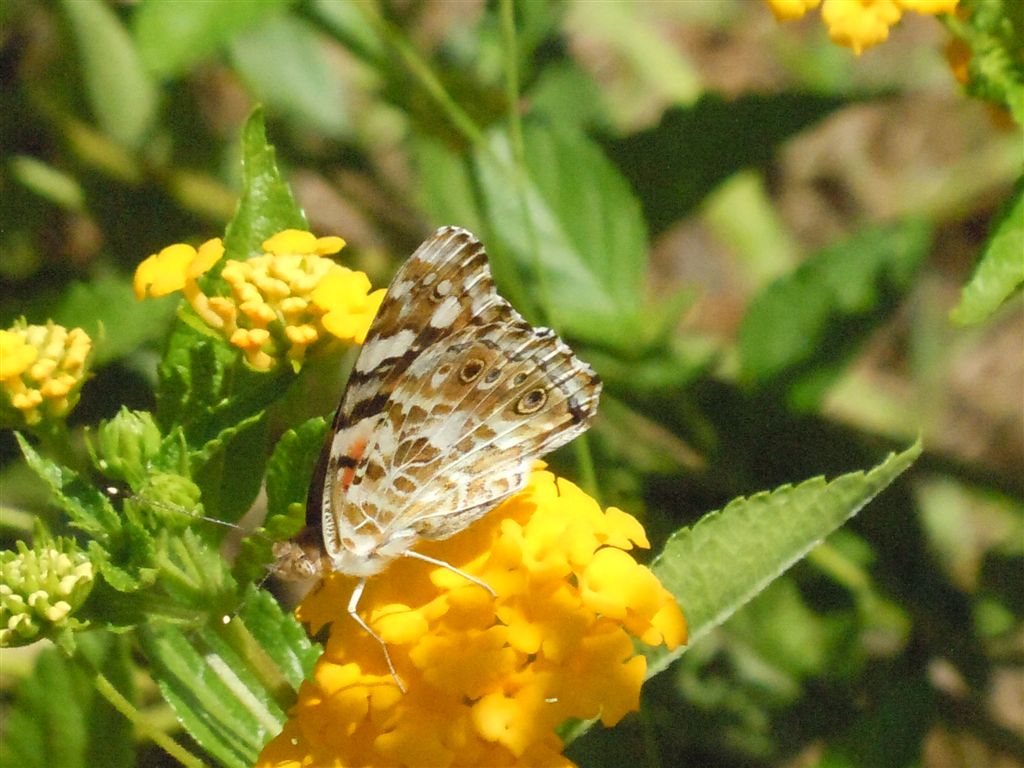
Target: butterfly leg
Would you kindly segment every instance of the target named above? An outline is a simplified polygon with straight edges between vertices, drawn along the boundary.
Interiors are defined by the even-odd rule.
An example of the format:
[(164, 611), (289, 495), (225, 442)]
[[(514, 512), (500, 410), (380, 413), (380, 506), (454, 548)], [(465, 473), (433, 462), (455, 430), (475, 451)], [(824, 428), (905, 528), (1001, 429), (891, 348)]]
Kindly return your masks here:
[(359, 581), (353, 591), (347, 609), (348, 613), (363, 630), (380, 644), (390, 673), (396, 684), (403, 694), (407, 692), (403, 682), (396, 671), (386, 643), (357, 612), (358, 606), (366, 584), (366, 578)]
[(461, 576), (471, 582), (483, 588), (490, 594), (492, 598), (497, 598), (497, 594), (493, 588), (482, 580), (467, 573), (446, 562), (423, 554), (412, 550), (409, 550), (403, 553), (404, 556), (424, 561), (437, 566), (445, 568)]

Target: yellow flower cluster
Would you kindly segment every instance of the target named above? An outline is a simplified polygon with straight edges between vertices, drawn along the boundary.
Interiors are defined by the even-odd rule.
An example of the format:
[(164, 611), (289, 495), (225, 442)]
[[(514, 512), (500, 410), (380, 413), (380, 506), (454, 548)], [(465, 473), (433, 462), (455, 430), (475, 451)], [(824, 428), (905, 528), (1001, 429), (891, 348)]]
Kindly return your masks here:
[(851, 48), (858, 55), (869, 47), (886, 40), (890, 30), (900, 19), (906, 10), (931, 15), (954, 12), (959, 0), (822, 0), (766, 0), (776, 18), (781, 21), (799, 19), (809, 10), (821, 6), (822, 19), (828, 28), (830, 37), (836, 44)]
[(304, 359), (308, 348), (326, 335), (361, 344), (385, 294), (383, 289), (371, 292), (371, 285), (365, 273), (348, 269), (325, 257), (338, 252), (346, 243), (339, 237), (317, 237), (303, 230), (284, 230), (262, 243), (264, 253), (244, 261), (228, 260), (220, 274), (230, 291), (230, 296), (207, 296), (197, 280), (222, 258), (225, 249), (220, 239), (209, 240), (197, 250), (185, 244), (171, 245), (143, 261), (136, 270), (134, 285), (136, 297), (161, 296), (180, 290), (201, 319), (244, 353), (249, 364), (257, 370), (271, 370), (284, 357), (297, 367)]
[(28, 325), (22, 320), (9, 329), (0, 331), (0, 406), (6, 426), (35, 426), (45, 418), (54, 419), (64, 417), (77, 402), (87, 372), (86, 363), (93, 342), (82, 328), (67, 329), (50, 321), (45, 325)]
[(398, 559), (385, 572), (369, 580), (361, 603), (368, 623), (385, 642), (408, 692), (402, 693), (388, 672), (382, 648), (345, 613), (354, 581), (335, 573), (303, 601), (297, 614), (314, 632), (333, 621), (325, 652), (315, 667), (314, 679), (303, 684), (288, 724), (263, 751), (256, 768), (287, 768), (341, 766), (570, 766), (554, 728), (570, 718), (597, 718), (609, 726), (637, 707), (647, 661), (635, 652), (632, 636), (647, 644), (677, 647), (686, 637), (685, 620), (677, 604), (649, 569), (636, 563), (626, 550), (649, 546), (641, 524), (615, 507), (602, 511), (597, 502), (574, 485), (537, 466), (526, 489), (463, 532), (443, 542), (430, 542), (418, 550), (480, 579), (494, 590), (496, 597), (451, 570), (408, 558)]

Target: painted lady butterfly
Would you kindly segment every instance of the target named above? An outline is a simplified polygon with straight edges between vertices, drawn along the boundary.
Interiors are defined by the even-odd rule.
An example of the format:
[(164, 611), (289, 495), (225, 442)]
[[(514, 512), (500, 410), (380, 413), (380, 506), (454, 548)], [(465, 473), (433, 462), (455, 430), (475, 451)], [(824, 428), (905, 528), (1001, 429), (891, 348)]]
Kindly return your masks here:
[[(412, 557), (457, 570), (413, 550), (421, 539), (445, 539), (471, 524), (525, 485), (534, 460), (586, 431), (595, 413), (601, 388), (600, 379), (549, 329), (532, 327), (495, 291), (484, 247), (466, 230), (446, 226), (421, 245), (394, 277), (359, 355), (313, 477), (307, 503), (307, 527), (295, 541), (276, 544), (277, 572), (284, 577), (309, 578), (336, 571), (360, 578), (348, 607), (349, 613), (370, 635), (377, 637), (355, 611), (367, 578), (382, 571), (396, 557)], [(459, 570), (460, 574), (490, 591), (489, 586)]]

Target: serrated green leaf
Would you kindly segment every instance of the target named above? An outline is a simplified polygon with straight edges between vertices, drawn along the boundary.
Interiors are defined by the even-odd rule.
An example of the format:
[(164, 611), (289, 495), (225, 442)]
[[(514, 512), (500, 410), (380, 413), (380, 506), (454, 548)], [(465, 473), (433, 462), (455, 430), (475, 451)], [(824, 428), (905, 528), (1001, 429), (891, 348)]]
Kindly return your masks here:
[[(193, 467), (193, 476), (202, 490), (203, 505), (209, 515), (225, 522), (235, 522), (247, 512), (258, 494), (263, 479), (270, 422), (262, 412), (240, 422), (235, 426), (221, 431), (216, 439), (205, 445), (221, 443), (223, 447), (208, 456), (204, 464)], [(222, 440), (223, 436), (229, 434), (229, 438)]]
[(62, 5), (76, 40), (82, 62), (82, 72), (93, 113), (104, 132), (126, 147), (136, 149), (140, 147), (150, 129), (157, 111), (158, 91), (143, 67), (132, 40), (111, 8), (104, 3), (80, 2), (65, 0)]
[[(242, 136), (243, 168), (243, 192), (235, 215), (227, 227), (224, 242), (226, 257), (244, 260), (257, 251), (265, 240), (282, 230), (289, 228), (308, 229), (308, 224), (304, 214), (297, 204), (288, 185), (283, 179), (277, 167), (275, 150), (267, 141), (263, 110), (256, 107), (244, 126)], [(218, 274), (225, 258), (210, 272)]]
[(311, 474), (323, 447), (328, 425), (324, 417), (314, 417), (295, 429), (288, 430), (277, 443), (267, 468), (267, 489), (268, 525), (273, 518), (282, 516), (291, 520), (290, 509), (292, 504), (305, 502)]
[(241, 612), (226, 626), (217, 621), (187, 635), (172, 627), (147, 627), (140, 634), (143, 651), (152, 663), (153, 671), (162, 692), (187, 730), (200, 745), (222, 764), (228, 766), (251, 766), (266, 741), (278, 732), (286, 718), (285, 712), (295, 699), (295, 689), (312, 667), (320, 651), (308, 641), (303, 630), (290, 615), (283, 614), (269, 595), (251, 591)]
[[(848, 473), (831, 481), (819, 478), (733, 501), (722, 510), (709, 513), (693, 526), (674, 533), (651, 568), (681, 605), (688, 620), (691, 645), (721, 623), (863, 507), (915, 462), (922, 449), (919, 442), (901, 453), (893, 454), (869, 472)], [(662, 670), (683, 651), (669, 652), (659, 647), (648, 652), (650, 676)]]
[[(344, 83), (323, 35), (306, 21), (290, 16), (279, 15), (266, 19), (256, 28), (234, 38), (228, 46), (235, 67), (256, 97), (273, 112), (288, 114), (298, 125), (315, 127), (327, 136), (338, 138), (346, 134), (349, 128)], [(275, 51), (274, 56), (268, 56), (266, 51)]]
[(978, 323), (989, 317), (1024, 281), (1024, 178), (1017, 183), (1015, 191), (993, 222), (991, 233), (985, 246), (980, 262), (971, 278), (963, 288), (960, 301), (951, 314), (952, 321), (962, 325)]
[(83, 480), (72, 470), (56, 463), (38, 453), (19, 432), (15, 434), (23, 455), (28, 465), (51, 490), (51, 500), (69, 516), (72, 526), (105, 540), (121, 531), (121, 522), (109, 499), (98, 489)]
[(743, 168), (761, 166), (768, 162), (779, 143), (848, 103), (848, 99), (810, 94), (784, 93), (769, 95), (746, 95), (732, 101), (715, 94), (706, 94), (692, 106), (667, 112), (657, 127), (617, 140), (604, 142), (608, 155), (630, 183), (642, 202), (645, 217), (653, 233), (658, 234), (686, 215), (719, 183)]
[(240, 2), (236, 0), (206, 0), (202, 2), (176, 3), (154, 1), (142, 3), (135, 15), (133, 27), (137, 44), (144, 61), (151, 71), (162, 77), (181, 75), (223, 45), (235, 35), (252, 27), (268, 16), (283, 12), (295, 0), (261, 0), (257, 2)]
[[(21, 679), (16, 690), (13, 704), (5, 714), (4, 736), (0, 741), (0, 765), (24, 768), (89, 768), (100, 765), (111, 768), (129, 768), (135, 765), (135, 754), (131, 723), (95, 691), (92, 673), (64, 657), (55, 649), (49, 648), (40, 652), (32, 674)], [(109, 636), (88, 632), (78, 634), (79, 651), (129, 700), (134, 697), (131, 672), (123, 642)]]

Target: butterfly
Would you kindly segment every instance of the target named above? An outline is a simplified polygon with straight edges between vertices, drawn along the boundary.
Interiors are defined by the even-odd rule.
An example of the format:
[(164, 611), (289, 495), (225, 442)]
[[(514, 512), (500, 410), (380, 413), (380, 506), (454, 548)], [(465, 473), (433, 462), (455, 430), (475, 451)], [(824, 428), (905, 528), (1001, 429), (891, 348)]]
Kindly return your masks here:
[(596, 373), (548, 328), (534, 328), (496, 291), (483, 245), (469, 232), (457, 227), (443, 227), (421, 245), (395, 274), (359, 353), (312, 479), (307, 500), (306, 528), (295, 540), (275, 544), (276, 572), (285, 577), (309, 578), (338, 572), (359, 578), (347, 608), (353, 619), (382, 645), (391, 674), (402, 688), (385, 645), (356, 611), (367, 580), (399, 557), (412, 557), (451, 569), (494, 594), (488, 585), (448, 564), (415, 551), (420, 541), (445, 539), (461, 531), (525, 486), (534, 461), (586, 431), (595, 415), (602, 385)]

